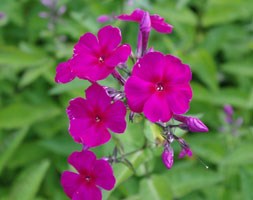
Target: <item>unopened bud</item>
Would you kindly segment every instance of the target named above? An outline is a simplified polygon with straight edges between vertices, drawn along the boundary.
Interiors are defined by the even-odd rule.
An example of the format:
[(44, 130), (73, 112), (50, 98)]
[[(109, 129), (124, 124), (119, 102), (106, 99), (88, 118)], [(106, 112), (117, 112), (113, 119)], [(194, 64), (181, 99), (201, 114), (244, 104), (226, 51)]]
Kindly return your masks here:
[(234, 111), (232, 106), (227, 104), (227, 105), (224, 106), (224, 111), (227, 115), (232, 116), (234, 112)]
[(197, 118), (191, 117), (189, 117), (186, 123), (188, 127), (189, 131), (194, 132), (208, 132), (208, 128), (202, 121)]
[(0, 20), (4, 19), (6, 17), (5, 13), (1, 12), (0, 13)]
[(172, 117), (178, 121), (183, 122), (183, 124), (180, 124), (179, 127), (183, 129), (186, 129), (192, 132), (208, 132), (208, 127), (199, 119), (195, 117), (188, 117), (180, 115), (175, 115)]
[(142, 20), (140, 24), (140, 30), (143, 34), (143, 32), (149, 33), (151, 29), (151, 22), (149, 12), (145, 12), (142, 18)]
[(138, 38), (137, 47), (137, 58), (141, 57), (142, 56), (146, 53), (148, 41), (149, 39), (149, 35), (151, 28), (151, 21), (150, 16), (148, 12), (144, 12), (139, 28)]
[(192, 156), (192, 152), (190, 148), (188, 147), (184, 148), (182, 148), (179, 154), (179, 158), (182, 158), (186, 156), (186, 155), (190, 157)]
[(97, 22), (102, 23), (104, 23), (112, 20), (112, 17), (108, 15), (101, 15), (97, 18)]
[(172, 165), (173, 167), (174, 159), (174, 151), (172, 147), (168, 144), (166, 144), (164, 150), (162, 154), (162, 160), (167, 169), (171, 169)]

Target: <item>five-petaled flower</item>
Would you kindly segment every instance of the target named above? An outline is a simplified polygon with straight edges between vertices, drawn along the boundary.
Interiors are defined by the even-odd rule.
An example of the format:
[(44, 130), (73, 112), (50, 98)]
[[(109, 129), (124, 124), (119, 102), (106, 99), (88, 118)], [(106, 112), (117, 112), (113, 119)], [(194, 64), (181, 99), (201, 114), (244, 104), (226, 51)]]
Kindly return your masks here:
[(171, 55), (164, 55), (159, 52), (150, 52), (142, 57), (135, 65), (133, 69), (132, 76), (126, 81), (125, 90), (126, 95), (129, 107), (133, 111), (139, 113), (143, 112), (146, 117), (152, 122), (163, 121), (161, 122), (166, 122), (170, 120), (173, 114), (184, 114), (189, 108), (189, 104), (192, 97), (192, 91), (190, 85), (191, 75), (191, 71), (188, 65), (184, 64), (177, 58)]
[(84, 150), (80, 152), (74, 152), (69, 156), (68, 161), (77, 171), (78, 173), (68, 171), (64, 171), (61, 177), (61, 184), (67, 196), (73, 200), (102, 200), (101, 188), (107, 190), (111, 190), (114, 186), (116, 181), (114, 176), (113, 171), (109, 163), (102, 159), (96, 159), (96, 155), (92, 152), (87, 150)]
[[(164, 20), (165, 19), (160, 16), (156, 14), (152, 15), (150, 15), (151, 27), (157, 31), (157, 32), (164, 33), (171, 33), (173, 28), (173, 26), (165, 22)], [(146, 11), (142, 10), (138, 8), (139, 9), (134, 10), (130, 15), (124, 14), (117, 16), (118, 19), (126, 21), (132, 21), (136, 22), (141, 23), (143, 19), (144, 14), (145, 16)]]
[(83, 144), (89, 147), (93, 147), (101, 145), (109, 141), (111, 136), (108, 129), (116, 133), (123, 133), (126, 128), (126, 122), (125, 118), (126, 114), (126, 108), (123, 102), (119, 101), (111, 102), (111, 98), (107, 95), (105, 89), (101, 86), (94, 82), (86, 91), (86, 99), (79, 97), (71, 100), (67, 109), (67, 113), (70, 121), (69, 131), (75, 141)]
[[(102, 28), (98, 31), (98, 37), (97, 37), (91, 33), (87, 33), (83, 35), (75, 46), (73, 55), (71, 59), (66, 62), (69, 64), (63, 65), (61, 64), (57, 66), (55, 80), (59, 83), (66, 83), (70, 81), (75, 77), (82, 79), (93, 81), (96, 81), (104, 79), (113, 72), (115, 68), (118, 64), (126, 62), (131, 52), (131, 47), (127, 44), (120, 45), (122, 37), (120, 29), (109, 25)], [(70, 79), (66, 79), (67, 76)], [(68, 73), (68, 75), (65, 74)]]

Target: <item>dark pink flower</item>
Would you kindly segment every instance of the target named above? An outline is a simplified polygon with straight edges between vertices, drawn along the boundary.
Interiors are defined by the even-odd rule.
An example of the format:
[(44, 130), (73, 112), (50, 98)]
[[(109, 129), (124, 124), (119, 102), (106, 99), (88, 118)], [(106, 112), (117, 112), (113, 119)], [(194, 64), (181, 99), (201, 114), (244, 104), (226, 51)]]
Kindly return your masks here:
[[(173, 28), (173, 26), (165, 22), (164, 20), (165, 19), (160, 16), (156, 14), (152, 15), (150, 15), (151, 27), (157, 31), (157, 32), (164, 33), (171, 33)], [(126, 21), (132, 21), (136, 22), (141, 23), (141, 22), (146, 11), (139, 9), (135, 9), (130, 15), (124, 14), (117, 16), (118, 19)]]
[(126, 128), (126, 123), (125, 119), (126, 113), (126, 108), (123, 102), (119, 101), (111, 102), (111, 98), (107, 94), (103, 87), (94, 82), (86, 91), (86, 99), (79, 97), (71, 100), (67, 109), (67, 112), (70, 122), (69, 130), (71, 135), (75, 141), (83, 144), (89, 147), (93, 147), (101, 145), (109, 141), (111, 137), (110, 133), (108, 129), (114, 132), (119, 133), (123, 133)]
[(164, 55), (159, 52), (151, 52), (144, 55), (134, 66), (132, 75), (126, 82), (125, 87), (125, 91), (129, 107), (133, 111), (139, 113), (143, 112), (144, 114), (150, 121), (155, 122), (159, 121), (166, 122), (170, 120), (173, 114), (184, 114), (189, 108), (189, 104), (192, 97), (192, 91), (189, 83), (191, 79), (191, 71), (188, 65), (184, 64), (177, 58), (171, 55)]
[(109, 163), (102, 159), (96, 159), (96, 155), (92, 152), (87, 150), (86, 151), (76, 152), (73, 153), (69, 156), (68, 161), (77, 171), (79, 173), (75, 173), (70, 171), (64, 171), (61, 177), (61, 184), (67, 196), (73, 200), (102, 200), (101, 188), (107, 190), (111, 190), (114, 186), (116, 181), (114, 176), (113, 171)]
[[(84, 79), (94, 81), (105, 79), (109, 74), (113, 72), (115, 68), (118, 64), (126, 62), (131, 52), (131, 47), (127, 44), (120, 45), (121, 41), (121, 34), (120, 29), (115, 27), (109, 26), (105, 26), (98, 31), (98, 37), (97, 37), (91, 33), (87, 33), (83, 35), (75, 46), (74, 49), (73, 57), (68, 61), (70, 70), (65, 70), (66, 72), (70, 72), (80, 79)], [(58, 64), (57, 71), (61, 70), (64, 71)], [(59, 79), (57, 77), (56, 79), (57, 83)], [(69, 79), (68, 82), (72, 80), (73, 79)], [(71, 77), (71, 75), (65, 75)]]

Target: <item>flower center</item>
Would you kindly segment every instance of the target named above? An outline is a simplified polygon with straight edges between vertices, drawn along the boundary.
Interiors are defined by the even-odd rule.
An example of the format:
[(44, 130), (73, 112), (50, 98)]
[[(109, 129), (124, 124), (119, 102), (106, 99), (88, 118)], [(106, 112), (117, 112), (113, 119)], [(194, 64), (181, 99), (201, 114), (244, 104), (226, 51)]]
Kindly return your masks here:
[(89, 176), (85, 176), (85, 180), (86, 182), (90, 182), (91, 181), (91, 177)]
[(95, 119), (96, 122), (100, 122), (101, 120), (102, 119), (98, 116), (96, 116)]
[(156, 85), (156, 90), (159, 91), (163, 91), (164, 89), (164, 88), (163, 84), (159, 83)]
[(98, 60), (99, 60), (99, 63), (103, 63), (104, 61), (104, 56), (100, 56)]

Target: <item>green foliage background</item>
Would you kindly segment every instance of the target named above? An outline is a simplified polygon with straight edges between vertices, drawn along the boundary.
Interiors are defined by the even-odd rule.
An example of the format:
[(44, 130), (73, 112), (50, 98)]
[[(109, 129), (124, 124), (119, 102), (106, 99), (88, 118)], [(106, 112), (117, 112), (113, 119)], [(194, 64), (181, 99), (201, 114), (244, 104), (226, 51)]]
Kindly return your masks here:
[[(39, 18), (39, 12), (49, 10), (37, 0), (1, 0), (0, 11), (5, 13), (6, 17), (0, 20), (0, 200), (67, 200), (59, 183), (61, 171), (69, 169), (66, 158), (72, 151), (81, 149), (80, 145), (74, 143), (68, 132), (68, 121), (64, 111), (70, 99), (82, 95), (88, 83), (84, 81), (76, 80), (66, 85), (58, 85), (54, 82), (55, 68), (60, 61), (64, 61), (72, 55), (73, 46), (82, 34), (88, 31), (95, 33), (103, 24), (96, 23), (96, 18), (102, 14), (118, 14), (123, 12), (130, 13), (134, 8), (139, 7), (161, 15), (175, 28), (173, 34), (161, 35), (152, 30), (150, 45), (161, 51), (179, 56), (186, 63), (190, 64), (193, 72), (192, 86), (194, 94), (189, 114), (200, 116), (210, 129), (208, 134), (192, 133), (182, 133), (194, 152), (193, 158), (180, 160), (176, 158), (180, 148), (176, 146), (175, 166), (170, 170), (166, 170), (161, 161), (162, 148), (143, 148), (128, 158), (136, 168), (136, 175), (123, 164), (114, 165), (117, 182), (116, 188), (110, 192), (104, 192), (104, 199), (115, 200), (168, 200), (172, 199), (189, 200), (198, 200), (202, 199), (213, 200), (225, 199), (232, 200), (253, 200), (253, 194), (253, 133), (252, 120), (253, 98), (253, 0), (135, 0), (133, 5), (129, 6), (122, 0), (59, 0), (58, 6), (67, 5), (67, 11), (57, 20), (54, 30), (48, 30), (48, 19)], [(99, 157), (110, 154), (114, 143), (121, 141), (126, 153), (141, 147), (148, 141), (153, 141), (153, 137), (159, 130), (141, 119), (130, 125), (124, 135), (116, 137), (108, 144), (95, 150)], [(235, 118), (242, 116), (244, 121), (237, 135), (233, 135), (233, 128), (224, 123), (223, 104), (231, 104), (235, 109)], [(111, 24), (121, 28), (124, 42), (129, 42), (135, 49), (138, 26), (134, 23), (129, 23), (116, 21)], [(103, 84), (117, 86), (113, 78), (108, 78)], [(201, 158), (210, 168), (205, 168), (198, 159)], [(219, 131), (223, 125), (224, 132)]]

